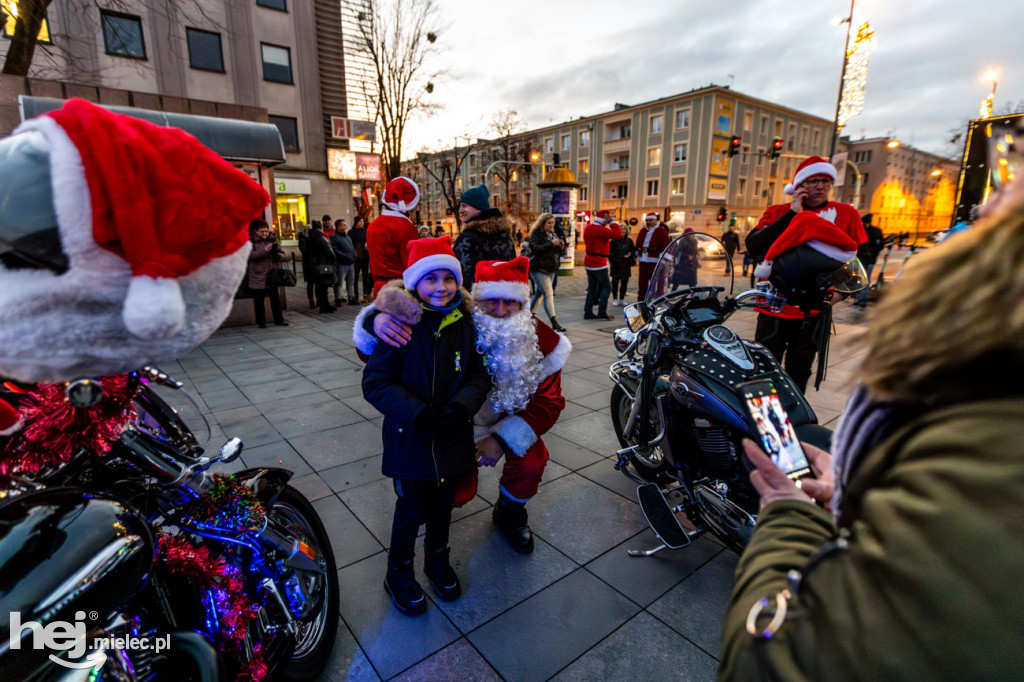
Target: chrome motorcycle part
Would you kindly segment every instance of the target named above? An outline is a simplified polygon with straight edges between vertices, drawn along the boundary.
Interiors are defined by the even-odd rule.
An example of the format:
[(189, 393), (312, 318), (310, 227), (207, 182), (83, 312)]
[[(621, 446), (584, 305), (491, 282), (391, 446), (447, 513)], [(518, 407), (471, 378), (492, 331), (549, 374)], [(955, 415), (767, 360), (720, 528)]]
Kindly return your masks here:
[(635, 333), (641, 330), (648, 320), (643, 307), (638, 303), (625, 306), (623, 310), (629, 330)]
[(707, 523), (715, 528), (721, 536), (731, 541), (737, 551), (741, 551), (747, 544), (756, 524), (756, 518), (718, 492), (715, 487), (719, 482), (715, 481), (711, 486), (699, 483), (694, 489), (700, 509), (700, 515)]
[(94, 379), (83, 378), (68, 383), (65, 388), (65, 394), (70, 404), (77, 408), (88, 408), (97, 405), (103, 398), (105, 394), (102, 385), (98, 380)]
[(703, 335), (705, 343), (723, 356), (743, 371), (750, 371), (754, 369), (754, 363), (741, 340), (730, 328), (720, 325), (716, 325), (705, 330)]
[(613, 342), (618, 352), (623, 353), (636, 341), (636, 333), (627, 328), (620, 328), (614, 333)]
[(240, 438), (234, 437), (226, 442), (220, 449), (220, 456), (218, 462), (224, 464), (231, 463), (241, 455), (243, 448), (243, 443)]
[(622, 387), (618, 385), (612, 389), (611, 402), (611, 414), (615, 430), (620, 442), (629, 452), (627, 456), (639, 475), (645, 482), (657, 479), (662, 472), (671, 467), (671, 463), (668, 440), (664, 438), (666, 431), (662, 399), (655, 398), (649, 417), (653, 420), (658, 436), (649, 444), (635, 443), (632, 428), (629, 437), (625, 435), (624, 425), (629, 423), (630, 416), (635, 410), (636, 401), (629, 397)]

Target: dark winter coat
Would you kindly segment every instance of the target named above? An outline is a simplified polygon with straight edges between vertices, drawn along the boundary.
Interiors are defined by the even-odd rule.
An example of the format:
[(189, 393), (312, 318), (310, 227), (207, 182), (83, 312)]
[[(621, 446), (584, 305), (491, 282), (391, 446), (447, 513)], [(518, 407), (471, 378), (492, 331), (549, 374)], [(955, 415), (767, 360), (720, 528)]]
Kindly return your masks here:
[(366, 248), (366, 231), (365, 227), (351, 228), (347, 233), (355, 249), (356, 257), (356, 262), (367, 262), (369, 257)]
[(338, 230), (333, 233), (330, 238), (332, 249), (336, 257), (338, 265), (349, 265), (354, 263), (356, 258), (356, 253), (354, 245), (349, 235)]
[(283, 250), (276, 238), (271, 235), (267, 239), (252, 238), (252, 249), (249, 255), (247, 271), (247, 287), (252, 290), (267, 290), (267, 276), (274, 263), (283, 262), (286, 258)]
[(464, 224), (462, 231), (453, 244), (453, 250), (461, 265), (465, 288), (470, 288), (475, 280), (475, 268), (478, 262), (490, 260), (508, 261), (516, 257), (516, 249), (510, 224), (497, 209), (490, 209), (482, 212)]
[(734, 253), (740, 248), (740, 242), (738, 234), (733, 230), (730, 229), (723, 234), (721, 241), (727, 252)]
[(636, 248), (634, 243), (631, 238), (626, 235), (620, 238), (610, 241), (608, 258), (610, 267), (610, 277), (617, 278), (629, 279), (632, 266), (636, 264)]
[(551, 240), (552, 236), (545, 232), (543, 227), (538, 227), (531, 231), (527, 243), (529, 247), (530, 266), (531, 270), (550, 275), (555, 274), (559, 269), (561, 249), (553, 244)]
[(314, 261), (309, 249), (310, 235), (303, 231), (298, 235), (298, 246), (301, 256), (301, 261), (304, 281), (311, 281), (315, 279), (316, 269), (314, 265)]
[(878, 256), (884, 244), (884, 236), (881, 229), (873, 225), (868, 224), (864, 226), (867, 237), (867, 241), (859, 246), (857, 256), (864, 266), (875, 264)]
[[(443, 482), (475, 467), (472, 417), (482, 405), (492, 384), (480, 354), (476, 350), (475, 331), (468, 303), (464, 300), (460, 306), (447, 315), (424, 309), (421, 320), (413, 326), (411, 340), (398, 349), (384, 343), (377, 343), (363, 372), (362, 385), (364, 398), (384, 415), (382, 427), (383, 449), (382, 473), (391, 478)], [(454, 403), (466, 409), (466, 423), (450, 427), (433, 437), (417, 432), (414, 426), (416, 419), (427, 406), (444, 406)]]
[[(311, 274), (314, 278), (318, 277), (317, 269), (319, 265), (329, 265), (333, 267), (337, 264), (335, 254), (327, 237), (320, 230), (311, 230), (308, 237), (306, 251), (304, 255), (304, 271), (305, 273), (306, 259), (310, 260), (312, 268)], [(332, 276), (322, 278), (329, 282), (333, 282), (337, 275), (332, 274)]]

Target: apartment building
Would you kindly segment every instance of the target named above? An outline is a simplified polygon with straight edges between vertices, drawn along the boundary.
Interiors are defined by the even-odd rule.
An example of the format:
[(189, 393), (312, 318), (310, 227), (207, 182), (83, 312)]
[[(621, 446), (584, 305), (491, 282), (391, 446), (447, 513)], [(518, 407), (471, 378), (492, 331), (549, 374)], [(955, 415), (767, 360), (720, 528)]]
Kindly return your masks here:
[(933, 231), (947, 228), (952, 224), (960, 163), (941, 156), (924, 151), (890, 137), (875, 137), (853, 141), (845, 140), (847, 144), (846, 183), (837, 190), (837, 198), (855, 205), (864, 213), (873, 213), (873, 223), (887, 233), (909, 232), (912, 238), (924, 236)]
[[(294, 241), (299, 226), (325, 214), (349, 218), (354, 214), (353, 182), (338, 179), (339, 153), (348, 149), (348, 141), (333, 138), (331, 116), (348, 116), (340, 4), (337, 0), (66, 0), (51, 4), (28, 79), (4, 78), (0, 92), (0, 134), (7, 134), (17, 123), (17, 101), (19, 94), (63, 98), (80, 96), (99, 103), (272, 123), (280, 130), (286, 161), (273, 169), (268, 188), (274, 196), (273, 218), (286, 244)], [(0, 60), (6, 55), (10, 41), (9, 22), (0, 38)], [(0, 0), (8, 14), (17, 7), (15, 0)]]
[[(831, 139), (831, 121), (714, 85), (636, 105), (617, 104), (613, 110), (522, 133), (521, 137), (529, 137), (546, 168), (558, 163), (570, 169), (581, 186), (577, 194), (580, 221), (600, 209), (611, 209), (623, 219), (640, 223), (644, 214), (653, 212), (699, 230), (716, 233), (732, 222), (741, 233), (750, 230), (767, 206), (784, 200), (783, 189), (800, 160), (811, 154), (827, 155)], [(496, 172), (484, 181), (482, 174), (489, 162), (469, 163), (469, 156), (459, 170), (460, 187), (488, 181), (492, 193), (504, 201), (504, 186)], [(535, 190), (538, 174), (525, 181), (522, 174), (509, 189), (535, 213), (540, 210), (540, 193)], [(423, 222), (449, 222), (451, 217), (433, 211), (434, 185), (428, 181)], [(497, 142), (480, 140), (471, 151), (476, 158), (496, 160)], [(729, 148), (733, 137), (741, 137), (739, 154), (729, 157)], [(770, 158), (774, 139), (783, 140), (780, 158)], [(420, 163), (432, 163), (443, 158), (444, 152), (420, 158)], [(529, 155), (518, 155), (513, 161), (524, 165)], [(724, 211), (725, 222), (716, 217)]]

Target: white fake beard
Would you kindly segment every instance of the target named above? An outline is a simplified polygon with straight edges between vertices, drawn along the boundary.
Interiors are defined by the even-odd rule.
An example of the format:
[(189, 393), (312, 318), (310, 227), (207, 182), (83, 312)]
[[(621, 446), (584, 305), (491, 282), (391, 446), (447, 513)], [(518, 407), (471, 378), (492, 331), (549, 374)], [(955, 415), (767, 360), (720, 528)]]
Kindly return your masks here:
[(477, 349), (483, 356), (493, 383), (489, 398), (496, 411), (513, 414), (525, 408), (536, 391), (543, 376), (543, 356), (539, 349), (538, 339), (531, 313), (525, 307), (519, 312), (503, 318), (496, 318), (488, 315), (476, 306), (472, 314), (477, 334)]

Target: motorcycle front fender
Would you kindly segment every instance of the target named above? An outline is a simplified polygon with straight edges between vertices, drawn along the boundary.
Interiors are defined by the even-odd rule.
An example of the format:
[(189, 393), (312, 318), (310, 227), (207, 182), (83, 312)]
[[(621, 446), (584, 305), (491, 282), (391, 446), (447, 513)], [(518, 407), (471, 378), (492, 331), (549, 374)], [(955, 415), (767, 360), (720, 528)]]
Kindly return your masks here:
[(254, 491), (260, 502), (268, 509), (273, 505), (281, 491), (287, 484), (294, 474), (288, 470), (277, 468), (251, 468), (233, 474), (234, 479)]

